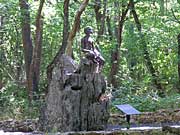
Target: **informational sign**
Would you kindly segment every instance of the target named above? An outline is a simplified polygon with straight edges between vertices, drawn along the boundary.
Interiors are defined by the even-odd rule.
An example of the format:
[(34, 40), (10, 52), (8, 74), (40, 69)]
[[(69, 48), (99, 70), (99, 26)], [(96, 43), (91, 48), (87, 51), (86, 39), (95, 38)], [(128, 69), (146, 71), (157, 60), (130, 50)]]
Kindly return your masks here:
[(130, 105), (128, 104), (125, 104), (121, 105), (114, 105), (125, 114), (128, 115), (140, 114), (142, 112), (140, 112)]

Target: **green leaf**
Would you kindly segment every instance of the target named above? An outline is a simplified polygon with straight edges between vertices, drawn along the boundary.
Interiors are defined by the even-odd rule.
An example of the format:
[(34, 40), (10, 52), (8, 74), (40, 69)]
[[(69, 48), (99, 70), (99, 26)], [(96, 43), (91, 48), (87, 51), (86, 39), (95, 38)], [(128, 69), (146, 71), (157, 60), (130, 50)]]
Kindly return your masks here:
[(180, 0), (178, 0), (177, 1), (180, 5)]

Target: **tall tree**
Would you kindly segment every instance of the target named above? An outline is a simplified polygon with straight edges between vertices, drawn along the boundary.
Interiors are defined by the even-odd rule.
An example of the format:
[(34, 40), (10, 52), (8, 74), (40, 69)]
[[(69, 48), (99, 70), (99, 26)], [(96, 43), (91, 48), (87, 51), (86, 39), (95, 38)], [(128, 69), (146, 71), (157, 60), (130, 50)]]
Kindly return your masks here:
[(57, 63), (58, 59), (61, 55), (66, 53), (67, 55), (72, 56), (72, 49), (73, 41), (80, 24), (80, 19), (81, 15), (85, 9), (88, 4), (89, 0), (83, 0), (83, 1), (80, 6), (76, 13), (74, 22), (73, 23), (72, 28), (70, 32), (68, 32), (69, 30), (69, 8), (68, 10), (69, 6), (69, 0), (65, 0), (64, 3), (64, 18), (63, 35), (63, 40), (61, 48), (59, 50), (51, 63), (48, 65), (47, 70), (48, 82), (50, 82), (52, 75), (52, 70), (55, 64)]
[(158, 90), (159, 88), (159, 95), (162, 96), (164, 95), (164, 92), (162, 88), (162, 86), (158, 79), (158, 74), (153, 66), (153, 63), (151, 61), (150, 55), (148, 51), (147, 45), (144, 34), (142, 32), (142, 27), (137, 14), (135, 8), (134, 0), (130, 0), (130, 2), (131, 12), (134, 18), (134, 20), (136, 24), (136, 26), (139, 32), (139, 34), (141, 38), (141, 43), (143, 46), (144, 58), (146, 63), (147, 69), (148, 67), (150, 74), (151, 72), (152, 78), (152, 79), (154, 83), (157, 88)]
[(33, 52), (32, 60), (30, 69), (31, 69), (29, 74), (30, 78), (30, 83), (31, 81), (30, 85), (32, 85), (31, 88), (32, 86), (32, 91), (35, 92), (39, 90), (38, 85), (39, 85), (40, 73), (41, 57), (42, 44), (43, 24), (43, 18), (41, 14), (42, 14), (42, 11), (43, 5), (45, 1), (46, 0), (40, 0), (40, 2), (38, 10), (36, 17), (36, 25), (35, 38), (35, 42), (34, 42), (35, 44)]
[[(178, 75), (179, 83), (179, 87), (180, 87), (180, 32), (177, 37), (178, 45)], [(179, 92), (180, 92), (180, 88), (179, 88)]]
[(96, 17), (95, 15), (96, 19), (97, 29), (99, 30), (100, 29), (100, 25), (102, 16), (101, 10), (102, 4), (101, 0), (95, 0), (94, 10), (95, 12)]
[(30, 20), (30, 12), (29, 7), (28, 0), (19, 0), (20, 7), (21, 11), (22, 19), (22, 37), (24, 52), (26, 72), (27, 88), (29, 93), (29, 97), (30, 101), (32, 100), (33, 96), (33, 92), (37, 91), (38, 87), (39, 78), (40, 70), (41, 53), (42, 35), (42, 18), (41, 13), (44, 2), (44, 0), (40, 0), (40, 4), (36, 18), (35, 44), (34, 51), (33, 48), (31, 34), (31, 30), (30, 25), (31, 27)]
[(165, 10), (165, 0), (161, 0), (159, 1), (160, 3), (160, 12), (163, 17)]
[[(0, 31), (2, 29), (4, 22), (4, 16), (0, 16)], [(0, 46), (3, 42), (3, 32), (0, 33), (0, 40), (1, 38), (0, 42)]]
[(113, 35), (113, 33), (111, 23), (111, 17), (109, 16), (111, 16), (108, 10), (107, 9), (107, 14), (106, 19), (107, 29), (109, 36), (110, 41), (112, 41)]
[(32, 59), (33, 49), (31, 34), (30, 21), (30, 16), (29, 5), (27, 0), (19, 0), (20, 7), (21, 11), (22, 21), (21, 20), (22, 30), (22, 38), (24, 51), (25, 65), (26, 73), (27, 85), (28, 93), (29, 91), (30, 101), (32, 98), (32, 91), (30, 79), (29, 72), (30, 74), (30, 67)]
[(100, 37), (104, 34), (105, 26), (106, 13), (107, 7), (107, 0), (103, 0), (103, 2), (100, 0), (96, 0), (95, 3), (94, 9), (96, 16), (96, 21), (98, 33), (97, 31), (98, 35), (97, 36), (97, 42), (99, 42)]
[[(178, 50), (178, 84), (179, 82), (178, 86), (179, 91), (180, 93), (180, 32), (177, 36)], [(179, 24), (180, 24), (180, 21), (176, 16), (173, 10), (174, 9), (171, 9), (173, 17), (174, 17), (175, 21)], [(180, 4), (180, 1), (177, 2)]]
[(81, 15), (85, 9), (88, 4), (89, 0), (83, 0), (83, 1), (80, 6), (76, 13), (74, 22), (72, 26), (72, 28), (69, 34), (67, 42), (66, 54), (69, 56), (72, 56), (72, 47), (74, 38), (79, 27), (80, 23), (80, 19)]
[[(1, 75), (0, 80), (0, 90), (3, 86), (3, 85), (2, 78), (3, 80), (2, 75), (2, 70), (0, 65), (0, 77)], [(0, 31), (2, 29), (3, 25), (3, 21), (4, 17), (2, 16), (0, 16)], [(2, 45), (3, 41), (3, 32), (1, 32), (0, 35), (0, 47)], [(1, 53), (3, 52), (0, 52), (0, 61), (2, 61), (2, 54)]]
[[(108, 81), (110, 85), (111, 83), (113, 87), (117, 88), (118, 86), (117, 76), (119, 68), (120, 56), (120, 49), (122, 41), (122, 36), (123, 28), (127, 13), (129, 9), (129, 4), (126, 6), (123, 2), (122, 7), (122, 11), (121, 16), (119, 13), (118, 20), (118, 26), (116, 30), (115, 28), (115, 31), (117, 30), (117, 35), (116, 32), (115, 32), (115, 36), (117, 39), (117, 43), (114, 51), (112, 52), (111, 57), (111, 67), (109, 76), (109, 80)], [(117, 8), (116, 6), (115, 8)]]
[(52, 70), (54, 66), (57, 62), (59, 57), (66, 52), (65, 51), (65, 50), (67, 46), (67, 42), (69, 34), (69, 4), (70, 0), (64, 0), (63, 11), (64, 16), (63, 29), (63, 37), (62, 44), (59, 50), (53, 60), (48, 66), (47, 68), (47, 72), (48, 84), (51, 79), (52, 71)]

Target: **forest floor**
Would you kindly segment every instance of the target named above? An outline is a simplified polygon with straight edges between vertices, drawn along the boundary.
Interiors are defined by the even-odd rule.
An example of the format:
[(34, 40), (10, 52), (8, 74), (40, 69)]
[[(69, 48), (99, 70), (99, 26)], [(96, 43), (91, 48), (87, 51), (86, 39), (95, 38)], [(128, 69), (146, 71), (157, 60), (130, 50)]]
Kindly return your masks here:
[[(109, 121), (107, 130), (105, 130), (104, 132), (108, 133), (113, 132), (118, 132), (122, 131), (124, 132), (128, 131), (133, 131), (137, 132), (141, 131), (161, 130), (162, 132), (162, 127), (169, 126), (173, 126), (177, 128), (179, 133), (180, 127), (180, 109), (170, 110), (166, 110), (162, 109), (164, 110), (159, 110), (155, 112), (144, 112), (138, 115), (132, 115), (131, 120), (131, 126), (129, 130), (127, 130), (127, 123), (125, 117), (125, 115), (119, 113), (117, 114), (111, 114)], [(38, 121), (38, 119), (30, 120), (32, 119), (24, 120), (16, 120), (12, 119), (10, 120), (6, 120), (0, 121), (0, 134), (3, 135), (22, 135), (26, 133), (27, 134), (42, 134), (44, 133), (37, 132), (36, 129)], [(102, 132), (97, 132), (99, 131), (95, 132), (101, 134), (103, 131)]]

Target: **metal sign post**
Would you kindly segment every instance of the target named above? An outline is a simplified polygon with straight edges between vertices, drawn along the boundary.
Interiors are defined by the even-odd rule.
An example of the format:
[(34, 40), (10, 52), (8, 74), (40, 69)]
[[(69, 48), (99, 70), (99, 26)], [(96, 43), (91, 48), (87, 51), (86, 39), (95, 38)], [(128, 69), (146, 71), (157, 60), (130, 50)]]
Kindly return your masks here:
[(121, 105), (115, 105), (116, 107), (126, 115), (126, 120), (128, 124), (127, 128), (129, 129), (130, 127), (130, 121), (131, 115), (139, 114), (142, 112), (140, 112), (130, 105), (128, 104), (125, 104)]

